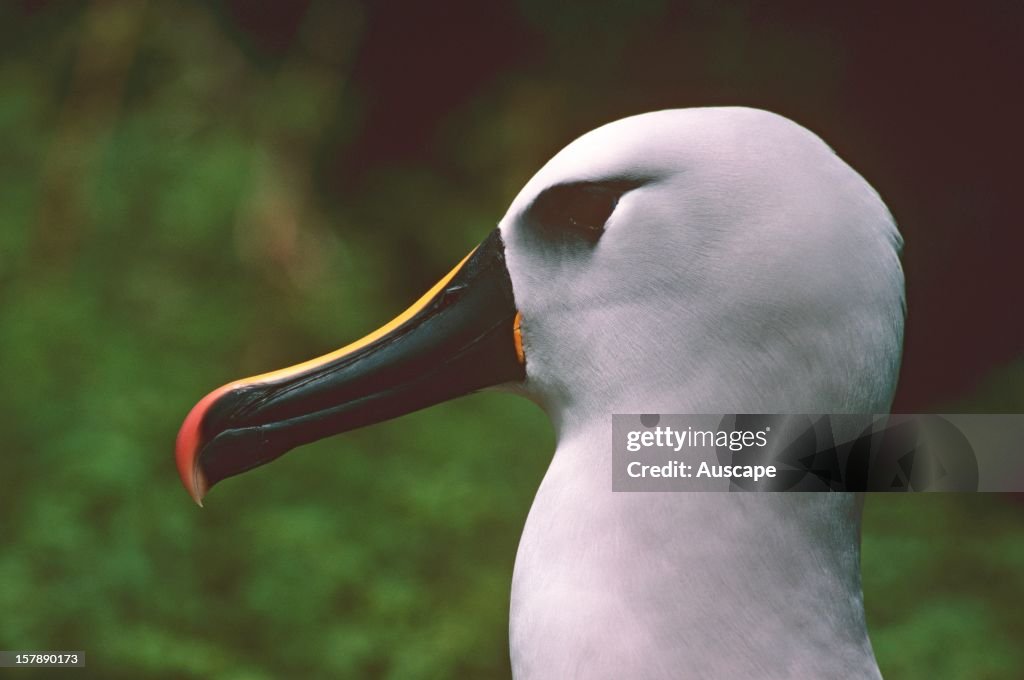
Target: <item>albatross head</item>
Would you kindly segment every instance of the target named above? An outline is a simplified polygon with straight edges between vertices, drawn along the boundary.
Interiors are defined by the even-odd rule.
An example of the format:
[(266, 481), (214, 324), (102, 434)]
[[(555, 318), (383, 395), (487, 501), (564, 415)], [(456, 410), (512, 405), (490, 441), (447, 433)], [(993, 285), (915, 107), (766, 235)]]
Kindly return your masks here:
[(543, 404), (560, 430), (615, 411), (772, 412), (878, 411), (889, 406), (900, 355), (903, 309), (900, 239), (887, 209), (869, 185), (811, 132), (777, 115), (744, 107), (660, 111), (620, 120), (586, 134), (557, 154), (525, 185), (492, 235), (409, 310), (379, 331), (316, 360), (224, 385), (199, 402), (182, 425), (177, 444), (177, 462), (183, 483), (197, 501), (215, 482), (269, 461), (302, 444), (497, 384), (523, 392)]
[(617, 121), (590, 132), (569, 145), (542, 168), (516, 197), (500, 226), (522, 325), (527, 377), (524, 389), (546, 406), (558, 425), (569, 428), (580, 419), (618, 412), (875, 412), (888, 408), (899, 364), (903, 319), (903, 280), (899, 260), (901, 241), (890, 214), (874, 190), (815, 135), (781, 116), (748, 108), (705, 108), (654, 112)]

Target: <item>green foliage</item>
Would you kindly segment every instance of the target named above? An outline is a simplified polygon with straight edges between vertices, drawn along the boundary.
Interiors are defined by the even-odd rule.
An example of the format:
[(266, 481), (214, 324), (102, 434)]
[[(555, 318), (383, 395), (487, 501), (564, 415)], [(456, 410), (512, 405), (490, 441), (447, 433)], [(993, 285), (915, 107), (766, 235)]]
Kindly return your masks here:
[(945, 678), (969, 680), (984, 678), (1016, 678), (1024, 667), (1024, 654), (1019, 641), (1024, 638), (1024, 623), (1015, 604), (1024, 601), (1024, 547), (1020, 507), (995, 494), (923, 494), (910, 496), (875, 494), (867, 500), (862, 551), (862, 566), (868, 622), (875, 651), (885, 676), (897, 678)]
[[(0, 393), (0, 434), (5, 445), (0, 497), (0, 649), (86, 649), (89, 676), (252, 679), (285, 677), (482, 678), (508, 676), (507, 605), (517, 538), (554, 441), (544, 418), (533, 406), (506, 394), (479, 395), (310, 446), (217, 489), (200, 512), (179, 486), (171, 455), (177, 427), (195, 399), (222, 382), (308, 358), (360, 336), (408, 304), (489, 230), (514, 192), (547, 155), (577, 132), (622, 113), (619, 99), (595, 86), (587, 53), (558, 41), (580, 18), (570, 11), (550, 16), (534, 1), (524, 11), (570, 58), (558, 74), (512, 71), (441, 121), (436, 142), (455, 166), (447, 175), (415, 162), (378, 168), (357, 192), (334, 185), (319, 171), (358, 134), (363, 95), (345, 80), (362, 21), (358, 7), (316, 2), (293, 50), (278, 63), (257, 62), (209, 7), (190, 3), (54, 4), (30, 19), (4, 7), (0, 100), (0, 353), (7, 385)], [(863, 544), (867, 605), (881, 667), (902, 678), (1019, 677), (1023, 629), (1007, 604), (1024, 599), (1024, 555), (1019, 510), (997, 497), (871, 498)], [(635, 16), (624, 2), (609, 2), (605, 13), (640, 32), (655, 23), (663, 3), (651, 2)], [(726, 78), (739, 77), (735, 56), (707, 50)], [(809, 86), (829, 79), (819, 62)]]

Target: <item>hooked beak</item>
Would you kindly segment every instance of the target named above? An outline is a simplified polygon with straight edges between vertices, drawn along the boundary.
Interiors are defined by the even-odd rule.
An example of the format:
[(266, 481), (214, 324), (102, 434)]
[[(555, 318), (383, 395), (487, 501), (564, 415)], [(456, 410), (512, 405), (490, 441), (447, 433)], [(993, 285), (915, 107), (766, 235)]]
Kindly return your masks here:
[(525, 373), (519, 321), (498, 229), (405, 312), (373, 333), (330, 354), (284, 369), (236, 381), (214, 390), (193, 407), (178, 433), (175, 459), (182, 482), (198, 505), (213, 484), (276, 459), (293, 448), (333, 435), (400, 416), (490, 386), (524, 379)]

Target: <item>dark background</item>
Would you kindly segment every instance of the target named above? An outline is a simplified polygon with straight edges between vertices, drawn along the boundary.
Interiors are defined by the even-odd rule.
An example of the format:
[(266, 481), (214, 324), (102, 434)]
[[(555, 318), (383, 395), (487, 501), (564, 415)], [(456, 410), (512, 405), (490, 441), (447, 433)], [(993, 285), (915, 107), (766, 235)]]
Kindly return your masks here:
[[(0, 352), (6, 386), (0, 393), (0, 649), (84, 649), (94, 677), (505, 677), (508, 673), (506, 629), (508, 592), (518, 533), (553, 446), (551, 428), (535, 408), (507, 395), (479, 395), (318, 444), (214, 490), (204, 512), (191, 505), (172, 466), (173, 436), (192, 402), (218, 384), (324, 353), (380, 325), (430, 286), (491, 229), (521, 185), (557, 149), (598, 124), (651, 109), (735, 103), (772, 109), (816, 131), (880, 191), (904, 234), (909, 318), (896, 412), (1024, 412), (1024, 333), (1019, 215), (1024, 7), (1020, 2), (877, 4), (600, 0), (566, 8), (535, 0), (486, 2), (225, 2), (9, 2), (0, 6)], [(1014, 496), (870, 497), (864, 533), (864, 580), (870, 628), (883, 673), (902, 678), (1016, 678), (1024, 676), (1023, 627), (1017, 612), (1024, 596), (1024, 515)]]

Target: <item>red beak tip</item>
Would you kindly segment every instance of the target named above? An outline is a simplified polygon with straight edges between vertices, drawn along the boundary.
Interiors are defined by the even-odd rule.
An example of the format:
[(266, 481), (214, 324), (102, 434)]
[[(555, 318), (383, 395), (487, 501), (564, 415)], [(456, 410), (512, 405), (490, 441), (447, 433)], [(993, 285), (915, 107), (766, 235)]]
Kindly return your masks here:
[(223, 394), (233, 388), (235, 384), (229, 384), (212, 391), (195, 404), (186, 417), (178, 433), (175, 450), (176, 464), (182, 484), (196, 503), (201, 507), (203, 498), (209, 489), (209, 485), (199, 463), (200, 441), (200, 426), (205, 415), (211, 405)]

